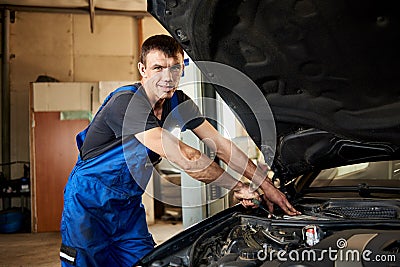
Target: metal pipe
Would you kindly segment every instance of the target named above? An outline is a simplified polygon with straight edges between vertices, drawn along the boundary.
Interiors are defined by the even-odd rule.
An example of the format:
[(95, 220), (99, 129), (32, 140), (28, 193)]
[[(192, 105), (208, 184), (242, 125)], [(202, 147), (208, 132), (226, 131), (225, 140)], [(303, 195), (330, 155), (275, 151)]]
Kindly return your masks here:
[[(10, 53), (9, 46), (10, 20), (10, 10), (4, 9), (2, 13), (2, 59), (1, 82), (1, 131), (2, 153), (2, 162), (7, 163), (11, 161), (10, 136), (10, 95), (9, 66)], [(11, 169), (10, 165), (5, 165), (1, 167), (6, 179), (11, 179)]]

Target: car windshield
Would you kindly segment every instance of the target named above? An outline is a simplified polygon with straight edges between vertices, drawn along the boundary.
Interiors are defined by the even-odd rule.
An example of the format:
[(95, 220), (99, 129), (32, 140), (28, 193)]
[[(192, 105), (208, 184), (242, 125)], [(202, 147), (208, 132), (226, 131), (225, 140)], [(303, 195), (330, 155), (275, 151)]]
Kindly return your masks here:
[(311, 183), (310, 188), (345, 186), (358, 186), (362, 184), (370, 186), (393, 187), (400, 187), (400, 161), (382, 161), (378, 162), (369, 162), (332, 168), (321, 171), (314, 181)]

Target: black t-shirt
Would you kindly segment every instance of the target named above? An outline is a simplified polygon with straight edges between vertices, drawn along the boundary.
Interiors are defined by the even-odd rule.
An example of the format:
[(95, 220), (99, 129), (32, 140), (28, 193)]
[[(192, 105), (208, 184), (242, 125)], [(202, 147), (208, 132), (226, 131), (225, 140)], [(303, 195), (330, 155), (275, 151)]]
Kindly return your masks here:
[(141, 86), (136, 93), (129, 90), (125, 90), (115, 93), (106, 104), (101, 111), (97, 113), (90, 125), (80, 152), (83, 160), (94, 157), (122, 143), (122, 136), (133, 135), (157, 127), (172, 128), (178, 126), (187, 129), (194, 129), (204, 122), (204, 118), (201, 114), (196, 104), (181, 90), (177, 90), (175, 93), (177, 97), (177, 112), (172, 110), (172, 100), (167, 98), (163, 104), (162, 117), (159, 121), (154, 113), (143, 88)]

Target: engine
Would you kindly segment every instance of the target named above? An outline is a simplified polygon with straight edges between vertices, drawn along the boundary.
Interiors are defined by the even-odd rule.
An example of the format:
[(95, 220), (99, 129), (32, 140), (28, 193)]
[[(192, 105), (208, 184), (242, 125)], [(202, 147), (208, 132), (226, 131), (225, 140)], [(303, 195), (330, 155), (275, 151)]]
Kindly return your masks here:
[[(379, 229), (365, 228), (355, 229), (349, 224), (336, 225), (324, 222), (319, 224), (279, 223), (268, 222), (253, 217), (241, 216), (240, 222), (232, 228), (225, 228), (217, 234), (213, 233), (212, 236), (203, 235), (194, 245), (190, 253), (190, 266), (203, 267), (236, 267), (299, 266), (340, 266), (339, 262), (355, 261), (362, 262), (364, 251), (370, 252), (369, 258), (373, 259), (380, 253), (387, 256), (391, 255), (392, 263), (399, 262), (400, 258), (399, 248), (400, 244), (400, 230), (385, 230), (383, 226)], [(365, 260), (361, 266), (379, 266), (376, 262)], [(307, 265), (301, 264), (307, 261)]]
[[(209, 267), (254, 267), (287, 266), (345, 266), (350, 261), (357, 262), (359, 266), (385, 266), (395, 266), (400, 260), (400, 235), (399, 208), (398, 203), (365, 201), (363, 206), (356, 201), (349, 200), (345, 202), (337, 201), (306, 203), (299, 203), (297, 208), (302, 211), (302, 215), (294, 216), (285, 216), (269, 219), (266, 212), (261, 209), (257, 209), (248, 213), (239, 211), (228, 213), (223, 217), (196, 227), (189, 234), (178, 236), (174, 242), (163, 247), (163, 256), (155, 261), (156, 256), (152, 255), (147, 258), (152, 263), (144, 266)], [(384, 256), (387, 261), (383, 262), (376, 262), (377, 256)]]

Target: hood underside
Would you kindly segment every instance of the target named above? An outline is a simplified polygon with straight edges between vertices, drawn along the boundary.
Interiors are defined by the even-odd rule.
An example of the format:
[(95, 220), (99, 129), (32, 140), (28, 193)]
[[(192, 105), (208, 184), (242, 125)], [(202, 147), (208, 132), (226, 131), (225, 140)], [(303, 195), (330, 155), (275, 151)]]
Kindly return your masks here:
[[(400, 70), (400, 16), (398, 12), (399, 1), (350, 1), (340, 0), (322, 1), (300, 0), (229, 0), (190, 0), (149, 0), (148, 10), (181, 44), (193, 61), (214, 61), (234, 67), (249, 76), (268, 101), (276, 123), (277, 137), (276, 166), (285, 166), (285, 171), (292, 176), (307, 172), (313, 169), (368, 160), (399, 158), (400, 132), (400, 88), (398, 79)], [(258, 146), (262, 146), (257, 126), (251, 118), (251, 112), (241, 99), (222, 87), (216, 86), (216, 90), (241, 119), (249, 134)]]

